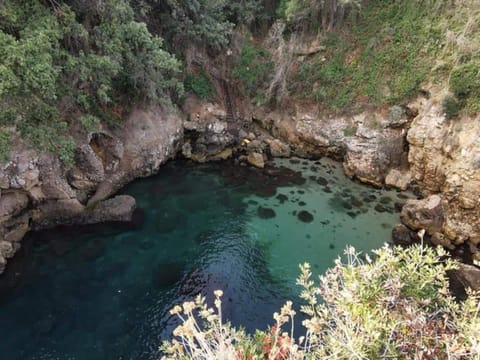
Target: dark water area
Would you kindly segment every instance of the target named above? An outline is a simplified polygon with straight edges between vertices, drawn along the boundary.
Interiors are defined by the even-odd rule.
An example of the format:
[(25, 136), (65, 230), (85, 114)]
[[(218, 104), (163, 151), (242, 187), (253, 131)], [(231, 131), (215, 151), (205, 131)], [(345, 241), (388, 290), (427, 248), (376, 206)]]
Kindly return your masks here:
[[(372, 189), (355, 183), (344, 177), (340, 165), (328, 160), (315, 161), (295, 160), (276, 160), (276, 166), (284, 166), (290, 170), (279, 171), (273, 168), (263, 172), (252, 169), (242, 169), (216, 164), (192, 165), (175, 161), (162, 167), (158, 175), (132, 183), (122, 192), (135, 196), (138, 207), (135, 223), (128, 226), (115, 224), (84, 228), (65, 228), (33, 234), (24, 241), (22, 254), (10, 264), (8, 274), (0, 276), (0, 345), (0, 359), (157, 359), (162, 341), (168, 339), (177, 322), (168, 312), (172, 307), (201, 293), (211, 301), (213, 290), (223, 289), (224, 316), (236, 326), (243, 325), (249, 332), (273, 324), (272, 314), (288, 300), (299, 301), (295, 279), (298, 275), (298, 264), (308, 261), (317, 274), (325, 272), (348, 244), (365, 251), (378, 247), (390, 239), (391, 228), (399, 219), (394, 207), (396, 203), (405, 201), (403, 194)], [(15, 289), (5, 290), (7, 285), (16, 284)]]

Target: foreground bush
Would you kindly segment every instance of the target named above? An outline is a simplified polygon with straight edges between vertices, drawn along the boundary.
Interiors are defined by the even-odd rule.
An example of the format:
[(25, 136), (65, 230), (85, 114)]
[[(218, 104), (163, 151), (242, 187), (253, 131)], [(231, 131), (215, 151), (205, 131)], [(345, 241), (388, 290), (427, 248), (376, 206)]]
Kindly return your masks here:
[(308, 264), (301, 265), (301, 274), (297, 282), (303, 289), (301, 296), (307, 303), (301, 309), (308, 317), (303, 322), (304, 329), (296, 329), (305, 336), (294, 338), (294, 312), (291, 302), (287, 302), (280, 312), (273, 315), (275, 324), (266, 331), (258, 331), (252, 336), (222, 321), (221, 301), (222, 291), (215, 291), (215, 309), (208, 308), (203, 297), (199, 297), (193, 302), (187, 302), (172, 309), (171, 313), (179, 316), (182, 322), (174, 331), (174, 339), (162, 346), (166, 359), (385, 359), (480, 359), (480, 296), (472, 291), (464, 302), (457, 304), (449, 293), (446, 271), (454, 269), (456, 265), (452, 260), (443, 260), (446, 254), (443, 250), (414, 246), (406, 249), (385, 247), (375, 251), (375, 260), (362, 260), (352, 247), (345, 251), (346, 263), (337, 260), (334, 268), (330, 270), (315, 283)]

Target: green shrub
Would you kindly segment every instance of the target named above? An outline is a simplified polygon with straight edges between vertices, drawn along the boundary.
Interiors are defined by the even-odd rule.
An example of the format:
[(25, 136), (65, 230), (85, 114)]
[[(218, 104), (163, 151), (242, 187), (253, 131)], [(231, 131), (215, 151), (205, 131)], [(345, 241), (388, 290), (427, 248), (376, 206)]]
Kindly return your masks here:
[(480, 65), (473, 63), (468, 63), (470, 64), (461, 65), (454, 68), (451, 73), (450, 78), (450, 89), (457, 98), (462, 99), (466, 99), (473, 95), (480, 96)]
[(213, 87), (209, 79), (203, 71), (198, 74), (191, 74), (187, 76), (184, 82), (185, 91), (193, 93), (202, 99), (209, 99), (212, 95), (213, 91)]
[(249, 34), (245, 36), (239, 58), (233, 70), (233, 77), (243, 83), (247, 92), (252, 98), (257, 97), (262, 97), (262, 92), (265, 88), (265, 84), (273, 67), (270, 54), (264, 49), (254, 44), (253, 43)]
[(292, 307), (292, 302), (287, 302), (278, 313), (273, 314), (275, 324), (266, 331), (257, 330), (253, 337), (222, 321), (221, 301), (222, 291), (215, 291), (215, 309), (208, 308), (203, 297), (199, 296), (195, 300), (173, 308), (170, 312), (179, 316), (182, 324), (174, 330), (174, 340), (163, 344), (164, 359), (331, 359), (335, 360), (354, 359), (410, 359), (414, 358), (451, 359), (477, 359), (480, 355), (480, 294), (469, 291), (468, 297), (460, 306), (449, 293), (446, 271), (454, 269), (457, 265), (451, 260), (445, 260), (446, 254), (442, 249), (425, 248), (418, 245), (407, 248), (391, 248), (387, 246), (375, 251), (375, 261), (366, 256), (363, 262), (352, 247), (345, 250), (346, 264), (337, 259), (335, 267), (319, 278), (318, 284), (312, 280), (310, 267), (307, 263), (301, 266), (301, 274), (297, 282), (303, 289), (301, 296), (307, 303), (300, 309), (307, 317), (303, 324), (307, 331), (305, 336), (295, 339), (294, 318), (296, 314)]
[[(67, 166), (72, 162), (74, 143), (68, 135), (68, 125), (64, 120), (67, 113), (80, 113), (86, 116), (79, 117), (80, 125), (88, 131), (96, 127), (98, 120), (105, 121), (111, 113), (120, 113), (132, 103), (151, 103), (168, 102), (171, 96), (182, 95), (183, 85), (179, 80), (182, 65), (173, 55), (164, 50), (162, 39), (149, 32), (146, 24), (136, 20), (132, 4), (129, 0), (90, 1), (88, 6), (77, 1), (52, 1), (30, 0), (26, 1), (4, 0), (0, 6), (0, 106), (2, 110), (0, 116), (0, 125), (16, 124), (22, 136), (38, 149), (55, 152)], [(90, 114), (101, 114), (101, 119), (96, 119)]]
[(100, 122), (99, 118), (95, 116), (91, 115), (84, 115), (79, 118), (80, 125), (81, 124), (83, 128), (83, 129), (89, 133), (93, 132), (98, 129)]
[(464, 105), (464, 104), (452, 95), (446, 95), (442, 101), (442, 108), (447, 118), (450, 119), (457, 118)]
[(0, 162), (6, 162), (11, 159), (10, 158), (10, 146), (11, 136), (9, 132), (2, 130), (0, 130)]

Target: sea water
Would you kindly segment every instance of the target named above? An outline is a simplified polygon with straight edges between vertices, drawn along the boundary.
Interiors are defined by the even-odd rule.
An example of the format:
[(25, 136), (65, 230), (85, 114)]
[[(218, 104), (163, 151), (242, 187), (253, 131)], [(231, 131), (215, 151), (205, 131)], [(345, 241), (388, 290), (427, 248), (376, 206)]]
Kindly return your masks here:
[(0, 294), (0, 359), (157, 359), (162, 340), (170, 338), (172, 330), (179, 322), (168, 313), (173, 306), (202, 293), (211, 302), (213, 290), (223, 289), (223, 317), (237, 326), (243, 326), (250, 333), (256, 328), (265, 329), (274, 322), (272, 315), (288, 300), (294, 300), (298, 311), (299, 290), (295, 283), (301, 262), (309, 262), (316, 276), (324, 273), (343, 252), (347, 245), (353, 245), (360, 251), (367, 251), (381, 246), (390, 239), (392, 226), (400, 220), (396, 209), (406, 196), (401, 193), (370, 188), (352, 181), (344, 176), (340, 164), (326, 159), (315, 161), (295, 159), (280, 159), (274, 161), (274, 166), (288, 168), (290, 173), (297, 172), (292, 181), (285, 181), (276, 175), (264, 178), (260, 170), (248, 170), (231, 167), (226, 172), (224, 164), (195, 165), (184, 162), (172, 162), (162, 167), (158, 175), (132, 183), (122, 192), (136, 197), (138, 208), (135, 224), (125, 227), (118, 224), (84, 228), (62, 228), (30, 235), (25, 241), (22, 253), (10, 265), (8, 275), (0, 275), (0, 285), (7, 282), (10, 288)]

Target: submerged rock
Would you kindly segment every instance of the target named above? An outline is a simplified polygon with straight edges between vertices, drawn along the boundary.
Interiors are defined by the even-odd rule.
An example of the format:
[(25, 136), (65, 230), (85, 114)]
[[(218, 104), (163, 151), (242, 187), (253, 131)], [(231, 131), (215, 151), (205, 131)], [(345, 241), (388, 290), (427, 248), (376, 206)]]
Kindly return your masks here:
[(319, 176), (316, 181), (317, 181), (318, 184), (324, 186), (328, 185), (328, 180), (323, 177)]
[(311, 223), (314, 219), (313, 215), (307, 211), (305, 210), (301, 210), (303, 211), (298, 212), (297, 216), (300, 221), (307, 223)]
[(275, 211), (273, 209), (262, 207), (258, 207), (257, 212), (258, 216), (262, 219), (270, 219), (275, 217), (276, 215)]

